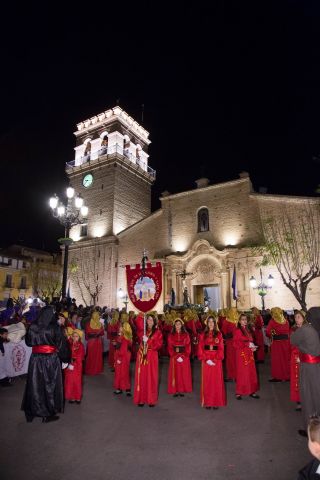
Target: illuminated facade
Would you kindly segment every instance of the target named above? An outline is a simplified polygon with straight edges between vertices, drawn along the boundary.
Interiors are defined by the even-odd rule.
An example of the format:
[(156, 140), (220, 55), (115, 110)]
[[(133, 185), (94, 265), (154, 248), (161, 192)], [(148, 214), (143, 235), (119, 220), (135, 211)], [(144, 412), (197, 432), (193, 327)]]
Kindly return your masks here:
[(18, 298), (25, 299), (32, 296), (50, 296), (59, 296), (59, 292), (61, 288), (61, 275), (62, 271), (61, 264), (61, 255), (53, 255), (48, 252), (22, 246), (18, 245), (13, 245), (5, 249), (0, 250), (0, 302), (5, 303), (9, 298), (18, 299)]
[[(275, 212), (282, 204), (303, 203), (303, 198), (254, 193), (248, 173), (242, 172), (238, 179), (211, 185), (207, 179), (202, 178), (196, 181), (196, 188), (176, 194), (164, 192), (161, 197), (161, 207), (157, 212), (150, 213), (151, 187), (155, 179), (155, 173), (148, 164), (149, 133), (117, 106), (77, 125), (75, 155), (75, 160), (67, 164), (66, 170), (72, 186), (82, 194), (89, 208), (88, 225), (73, 228), (71, 235), (75, 242), (70, 248), (70, 262), (72, 272), (71, 295), (76, 297), (78, 302), (91, 304), (95, 288), (99, 288), (98, 305), (123, 306), (117, 296), (119, 288), (126, 292), (125, 265), (139, 263), (145, 247), (150, 261), (160, 261), (163, 266), (163, 295), (157, 306), (158, 312), (169, 301), (171, 289), (175, 290), (177, 303), (183, 303), (183, 287), (187, 286), (191, 303), (203, 303), (204, 297), (209, 296), (213, 307), (222, 308), (234, 304), (231, 287), (233, 268), (237, 270), (238, 305), (242, 309), (261, 304), (258, 294), (250, 287), (249, 280), (251, 276), (258, 277), (257, 258), (253, 256), (250, 246), (262, 243), (261, 210), (266, 206)], [(289, 290), (284, 287), (277, 271), (272, 267), (265, 270), (275, 278), (274, 288), (266, 296), (266, 307), (277, 304), (289, 309), (298, 306)], [(308, 292), (310, 306), (317, 303), (317, 296), (320, 291), (318, 280), (313, 280)], [(184, 270), (189, 274), (184, 281), (178, 274)], [(133, 309), (129, 301), (128, 309)]]

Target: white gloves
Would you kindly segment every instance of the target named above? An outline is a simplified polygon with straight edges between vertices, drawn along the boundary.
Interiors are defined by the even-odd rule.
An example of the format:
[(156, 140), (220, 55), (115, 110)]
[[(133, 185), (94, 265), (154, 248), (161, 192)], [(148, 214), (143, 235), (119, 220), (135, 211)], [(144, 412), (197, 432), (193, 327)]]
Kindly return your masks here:
[(215, 363), (211, 360), (210, 359), (205, 362), (210, 366), (215, 366)]
[(120, 366), (121, 362), (118, 358), (117, 363), (118, 364), (119, 364)]
[(253, 342), (249, 342), (249, 348), (253, 349), (251, 350), (256, 350), (258, 348)]
[(183, 362), (183, 358), (182, 357), (178, 357), (177, 360), (177, 362), (182, 363)]
[(143, 342), (146, 343), (147, 343), (148, 339), (148, 336), (144, 335), (143, 338)]
[(72, 371), (73, 369), (74, 371), (74, 366), (71, 364), (69, 364), (68, 367), (68, 369)]
[(68, 363), (66, 363), (62, 362), (62, 369), (66, 369), (68, 367)]

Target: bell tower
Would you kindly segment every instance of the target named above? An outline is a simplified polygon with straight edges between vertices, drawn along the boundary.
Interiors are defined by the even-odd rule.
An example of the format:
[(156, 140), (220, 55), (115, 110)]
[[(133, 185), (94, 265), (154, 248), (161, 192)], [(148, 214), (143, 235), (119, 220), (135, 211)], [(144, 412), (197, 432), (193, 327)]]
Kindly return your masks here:
[(149, 133), (122, 109), (118, 106), (77, 124), (75, 133), (76, 143), (74, 160), (66, 164), (66, 172), (72, 185), (84, 198), (89, 210), (87, 229), (80, 226), (73, 227), (71, 237), (78, 241), (104, 237), (117, 234), (150, 214), (151, 206), (151, 187), (155, 179), (155, 172), (148, 164)]
[(118, 248), (119, 240), (117, 236), (120, 232), (148, 216), (151, 211), (151, 187), (155, 180), (155, 172), (148, 164), (149, 133), (122, 109), (117, 106), (78, 124), (75, 132), (76, 142), (74, 160), (66, 164), (66, 172), (73, 187), (82, 195), (89, 210), (87, 224), (74, 226), (69, 234), (74, 241), (70, 248), (70, 270), (71, 295), (75, 297), (79, 303), (115, 306), (116, 302), (118, 262)]

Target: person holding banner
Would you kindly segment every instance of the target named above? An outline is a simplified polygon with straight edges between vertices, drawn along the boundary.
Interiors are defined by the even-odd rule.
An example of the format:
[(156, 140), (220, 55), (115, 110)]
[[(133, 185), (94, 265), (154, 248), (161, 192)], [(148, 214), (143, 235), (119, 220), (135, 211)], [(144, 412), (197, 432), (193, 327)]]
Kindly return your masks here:
[(184, 393), (188, 393), (192, 392), (192, 383), (190, 362), (191, 346), (190, 338), (184, 327), (183, 322), (180, 318), (175, 318), (172, 330), (168, 337), (168, 351), (170, 358), (168, 381), (168, 393), (173, 395), (175, 397), (183, 397)]
[(135, 374), (134, 397), (133, 402), (140, 407), (143, 407), (146, 402), (150, 407), (154, 407), (158, 400), (158, 352), (162, 345), (162, 335), (156, 324), (155, 316), (147, 313), (145, 323), (145, 331), (142, 337), (137, 357)]
[(226, 405), (226, 397), (223, 374), (222, 362), (224, 358), (224, 346), (222, 334), (220, 332), (218, 327), (217, 318), (209, 316), (205, 322), (206, 326), (204, 332), (200, 335), (198, 353), (199, 358), (201, 362), (201, 405), (209, 409), (217, 409), (218, 407)]

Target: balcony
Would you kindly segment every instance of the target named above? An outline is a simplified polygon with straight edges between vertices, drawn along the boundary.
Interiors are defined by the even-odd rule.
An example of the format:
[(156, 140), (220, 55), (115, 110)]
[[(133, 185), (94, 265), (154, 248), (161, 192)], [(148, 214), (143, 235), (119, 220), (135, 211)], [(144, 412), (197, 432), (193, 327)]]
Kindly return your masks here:
[(66, 162), (66, 169), (67, 173), (71, 171), (75, 168), (80, 168), (84, 166), (93, 165), (98, 162), (101, 157), (109, 158), (115, 155), (122, 157), (123, 160), (128, 161), (132, 166), (136, 166), (138, 170), (143, 171), (149, 175), (154, 181), (156, 177), (156, 171), (146, 164), (145, 164), (138, 158), (132, 154), (129, 150), (124, 148), (118, 144), (110, 147), (106, 146), (97, 151), (92, 154), (81, 157), (76, 164), (75, 160), (70, 162)]

